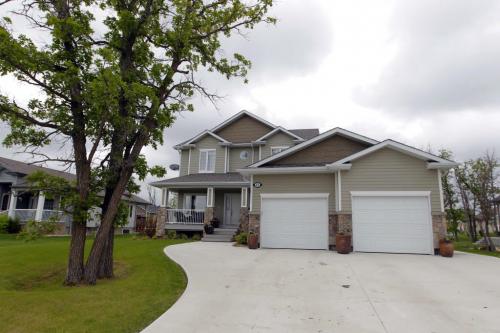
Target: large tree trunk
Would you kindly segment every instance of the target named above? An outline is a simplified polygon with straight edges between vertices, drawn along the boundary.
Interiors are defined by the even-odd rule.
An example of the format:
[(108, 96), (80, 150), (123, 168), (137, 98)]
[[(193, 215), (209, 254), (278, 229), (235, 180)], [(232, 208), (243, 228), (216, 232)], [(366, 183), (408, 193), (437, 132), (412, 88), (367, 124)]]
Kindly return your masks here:
[(114, 274), (113, 258), (114, 238), (114, 224), (110, 230), (108, 234), (108, 238), (105, 245), (100, 261), (99, 265), (98, 278), (113, 278)]
[(84, 251), (86, 236), (86, 225), (74, 220), (71, 226), (71, 238), (68, 262), (66, 276), (65, 281), (65, 285), (71, 286), (79, 284), (82, 281), (84, 273)]

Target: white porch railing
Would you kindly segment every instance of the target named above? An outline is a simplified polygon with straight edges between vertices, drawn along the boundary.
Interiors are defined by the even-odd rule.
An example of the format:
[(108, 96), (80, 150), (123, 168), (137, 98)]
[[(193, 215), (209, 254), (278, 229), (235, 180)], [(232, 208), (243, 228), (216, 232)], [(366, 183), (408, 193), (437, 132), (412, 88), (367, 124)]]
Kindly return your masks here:
[(17, 218), (22, 222), (26, 222), (31, 220), (35, 220), (36, 213), (36, 209), (15, 209), (14, 213), (15, 218)]
[(204, 210), (178, 209), (167, 209), (167, 216), (166, 216), (168, 224), (204, 224)]
[[(70, 221), (71, 217), (62, 211), (50, 210), (43, 210), (41, 220), (46, 221), (54, 217), (56, 222), (63, 222), (65, 223)], [(35, 220), (36, 216), (36, 209), (15, 209), (14, 211), (15, 217), (19, 219), (22, 222), (26, 222), (31, 220)], [(0, 213), (8, 213), (7, 211), (3, 211)]]

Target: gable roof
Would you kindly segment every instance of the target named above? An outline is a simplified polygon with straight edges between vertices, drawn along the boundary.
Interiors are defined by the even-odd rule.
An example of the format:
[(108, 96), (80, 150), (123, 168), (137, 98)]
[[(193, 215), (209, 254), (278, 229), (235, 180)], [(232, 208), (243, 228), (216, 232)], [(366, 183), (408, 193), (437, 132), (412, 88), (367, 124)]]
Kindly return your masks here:
[(372, 139), (338, 127), (337, 127), (330, 130), (319, 135), (281, 152), (261, 160), (247, 167), (250, 168), (255, 168), (270, 162), (284, 157), (292, 154), (324, 140), (332, 136), (337, 135), (341, 135), (351, 139), (370, 144), (374, 145), (378, 143), (378, 141)]
[[(62, 178), (68, 181), (76, 181), (76, 175), (72, 173), (57, 170), (29, 164), (24, 162), (19, 161), (2, 157), (0, 157), (0, 166), (6, 169), (11, 172), (20, 174), (26, 176), (40, 171), (53, 176)], [(134, 194), (125, 193), (122, 197), (123, 200), (135, 203), (143, 204), (147, 204), (149, 202)], [(25, 179), (21, 183), (17, 183), (15, 187), (21, 187), (29, 185)], [(103, 193), (98, 194), (103, 196)]]
[(384, 148), (389, 148), (414, 157), (428, 162), (428, 168), (432, 169), (441, 168), (448, 168), (453, 167), (458, 165), (457, 163), (440, 157), (435, 155), (413, 147), (404, 144), (393, 140), (388, 139), (386, 140), (359, 152), (351, 155), (333, 163), (326, 165), (329, 167), (340, 167), (362, 157)]
[(296, 134), (280, 126), (279, 126), (274, 129), (256, 140), (254, 141), (262, 141), (270, 137), (280, 131), (294, 138), (296, 139), (294, 140), (304, 141), (304, 138), (303, 138)]
[(51, 175), (63, 178), (70, 181), (74, 180), (76, 177), (74, 174), (57, 170), (52, 169), (30, 164), (15, 160), (2, 157), (0, 157), (0, 166), (8, 170), (8, 171), (24, 175), (29, 175), (39, 171), (41, 171)]
[(319, 129), (313, 128), (315, 129), (294, 129), (288, 130), (291, 132), (301, 137), (306, 140), (308, 140), (318, 135), (319, 135)]
[(209, 135), (220, 141), (224, 143), (229, 143), (229, 141), (228, 141), (209, 130), (204, 130), (204, 131), (200, 133), (194, 137), (179, 144), (174, 146), (174, 149), (182, 149), (183, 146), (186, 146), (192, 144), (203, 137), (207, 135)]
[(247, 116), (252, 118), (268, 126), (273, 128), (273, 129), (277, 127), (277, 126), (267, 121), (248, 111), (244, 110), (242, 110), (218, 125), (211, 129), (211, 132), (215, 132), (222, 129), (222, 128), (226, 127), (237, 120), (244, 116)]

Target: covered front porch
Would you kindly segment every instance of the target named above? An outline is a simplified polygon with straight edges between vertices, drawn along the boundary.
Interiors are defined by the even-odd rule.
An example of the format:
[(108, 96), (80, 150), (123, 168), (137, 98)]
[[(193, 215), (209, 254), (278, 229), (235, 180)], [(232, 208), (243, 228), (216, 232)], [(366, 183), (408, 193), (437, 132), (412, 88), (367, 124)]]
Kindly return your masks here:
[(22, 224), (32, 220), (37, 221), (41, 221), (54, 220), (60, 222), (69, 222), (69, 216), (59, 209), (59, 199), (55, 198), (48, 199), (42, 191), (32, 191), (26, 188), (18, 187), (14, 187), (10, 184), (2, 183), (4, 184), (0, 184), (0, 195), (1, 201), (0, 210), (0, 214), (5, 214), (12, 218), (18, 219)]
[[(249, 182), (241, 178), (239, 181), (223, 182), (186, 182), (186, 178), (193, 178), (188, 176), (185, 176), (152, 184), (162, 189), (161, 206), (157, 223), (160, 227), (164, 225), (166, 230), (187, 231), (202, 231), (204, 224), (208, 224), (212, 219), (216, 218), (219, 222), (219, 228), (237, 229), (240, 224), (241, 219), (246, 217), (248, 213), (249, 199)], [(214, 178), (215, 174), (204, 175), (204, 177)]]

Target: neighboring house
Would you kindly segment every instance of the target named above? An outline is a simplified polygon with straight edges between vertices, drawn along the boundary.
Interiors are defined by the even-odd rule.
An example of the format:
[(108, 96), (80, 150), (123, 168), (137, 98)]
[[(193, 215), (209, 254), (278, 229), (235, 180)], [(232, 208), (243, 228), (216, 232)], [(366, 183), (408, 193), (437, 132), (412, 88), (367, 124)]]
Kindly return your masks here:
[[(318, 135), (317, 130), (288, 130), (274, 125), (246, 111), (242, 111), (211, 130), (202, 133), (174, 147), (180, 152), (180, 177), (152, 183), (162, 189), (162, 209), (158, 212), (158, 217), (166, 216), (167, 228), (185, 227), (208, 222), (214, 216), (219, 218), (225, 227), (240, 227), (259, 235), (261, 248), (327, 249), (335, 244), (335, 233), (340, 232), (352, 233), (354, 251), (432, 254), (438, 246), (439, 239), (445, 236), (446, 231), (441, 184), (441, 170), (455, 167), (456, 163), (392, 140), (377, 141), (338, 127)], [(179, 209), (167, 209), (169, 191), (177, 191)]]
[[(44, 172), (53, 176), (57, 176), (69, 181), (74, 181), (77, 177), (73, 174), (52, 169), (33, 165), (10, 159), (0, 157), (0, 214), (7, 214), (12, 217), (17, 218), (23, 223), (30, 220), (39, 221), (44, 221), (55, 218), (60, 223), (58, 228), (57, 233), (62, 234), (70, 234), (71, 217), (60, 210), (59, 198), (47, 199), (42, 192), (31, 190), (25, 177), (38, 171)], [(135, 230), (136, 220), (136, 211), (138, 206), (148, 205), (148, 202), (135, 195), (124, 195), (123, 200), (129, 205), (129, 213), (127, 222), (124, 226), (117, 228), (117, 232), (128, 233)], [(91, 217), (87, 223), (87, 228), (89, 231), (96, 230), (100, 224), (100, 208), (95, 207), (91, 213)]]

